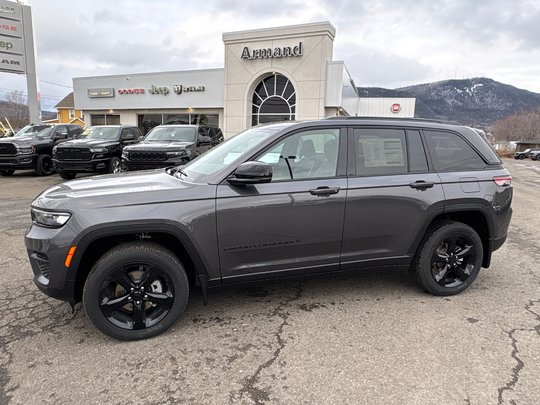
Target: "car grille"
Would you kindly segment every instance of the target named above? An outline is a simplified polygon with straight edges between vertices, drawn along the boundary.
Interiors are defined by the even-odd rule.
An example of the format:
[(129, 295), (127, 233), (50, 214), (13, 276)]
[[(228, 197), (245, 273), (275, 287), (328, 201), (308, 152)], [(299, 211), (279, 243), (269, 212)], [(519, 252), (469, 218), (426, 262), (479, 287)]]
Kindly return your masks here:
[(40, 271), (43, 276), (47, 279), (49, 279), (50, 275), (50, 268), (49, 263), (48, 256), (42, 253), (38, 252), (36, 252), (36, 261), (38, 265)]
[(59, 160), (82, 160), (80, 161), (87, 160), (91, 160), (92, 155), (89, 148), (69, 148), (66, 147), (62, 148), (57, 148), (56, 153), (56, 158)]
[(0, 154), (2, 155), (6, 154), (13, 155), (17, 154), (17, 149), (15, 145), (11, 143), (0, 143)]
[(130, 151), (129, 154), (129, 159), (133, 161), (163, 161), (167, 159), (167, 157), (166, 152), (154, 151)]

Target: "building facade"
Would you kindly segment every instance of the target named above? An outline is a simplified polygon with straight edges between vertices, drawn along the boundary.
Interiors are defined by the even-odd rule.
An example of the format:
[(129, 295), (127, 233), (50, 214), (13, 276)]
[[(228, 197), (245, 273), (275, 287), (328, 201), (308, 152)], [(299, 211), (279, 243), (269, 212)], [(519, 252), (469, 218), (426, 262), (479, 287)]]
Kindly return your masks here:
[(354, 83), (343, 61), (333, 61), (333, 47), (335, 29), (329, 21), (291, 26), (227, 33), (223, 34), (225, 53), (224, 68), (184, 71), (73, 78), (75, 106), (83, 111), (86, 125), (121, 124), (138, 125), (144, 133), (155, 125), (176, 123), (217, 125), (221, 127), (227, 138), (254, 125), (285, 120), (308, 120), (343, 115), (399, 117), (414, 117), (415, 98), (361, 98)]

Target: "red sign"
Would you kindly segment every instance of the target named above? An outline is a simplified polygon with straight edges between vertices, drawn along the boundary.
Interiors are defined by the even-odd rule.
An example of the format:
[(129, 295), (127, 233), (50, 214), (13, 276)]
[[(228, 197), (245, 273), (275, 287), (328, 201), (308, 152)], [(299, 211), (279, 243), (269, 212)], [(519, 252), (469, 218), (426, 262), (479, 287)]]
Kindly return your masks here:
[(145, 92), (145, 90), (141, 88), (135, 88), (133, 89), (118, 89), (118, 94), (144, 94)]
[(395, 103), (391, 105), (391, 112), (394, 113), (399, 113), (401, 110), (401, 105), (399, 103)]

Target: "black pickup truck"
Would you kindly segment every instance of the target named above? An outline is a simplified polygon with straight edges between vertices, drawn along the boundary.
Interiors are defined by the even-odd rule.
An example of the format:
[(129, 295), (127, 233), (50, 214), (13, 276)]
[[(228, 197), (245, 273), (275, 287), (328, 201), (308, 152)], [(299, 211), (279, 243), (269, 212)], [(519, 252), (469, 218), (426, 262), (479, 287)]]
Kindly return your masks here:
[(0, 139), (0, 176), (10, 176), (17, 170), (35, 170), (36, 174), (41, 176), (50, 175), (53, 171), (53, 166), (51, 158), (53, 148), (60, 143), (78, 136), (83, 129), (77, 125), (69, 124), (57, 124), (53, 125), (41, 124), (29, 125), (20, 130), (15, 136)]
[(224, 137), (220, 128), (211, 126), (201, 125), (162, 125), (154, 127), (145, 137), (143, 141), (123, 149), (122, 158), (122, 166), (124, 170), (129, 171), (161, 168), (182, 165), (195, 158), (223, 141)]
[(121, 157), (123, 148), (128, 145), (138, 142), (142, 134), (136, 126), (114, 125), (108, 126), (97, 126), (87, 127), (80, 136), (79, 138), (59, 145), (53, 149), (53, 163), (60, 176), (65, 179), (71, 179), (75, 178), (76, 174), (82, 172), (96, 172), (117, 173), (121, 171)]

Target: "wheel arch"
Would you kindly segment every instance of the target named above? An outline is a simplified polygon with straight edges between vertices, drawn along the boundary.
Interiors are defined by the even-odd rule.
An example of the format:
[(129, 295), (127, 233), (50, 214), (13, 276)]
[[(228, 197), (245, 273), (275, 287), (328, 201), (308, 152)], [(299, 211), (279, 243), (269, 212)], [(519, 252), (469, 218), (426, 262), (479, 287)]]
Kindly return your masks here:
[(433, 215), (427, 220), (418, 236), (411, 246), (410, 251), (413, 255), (416, 255), (421, 246), (425, 238), (439, 223), (450, 220), (463, 223), (474, 229), (478, 234), (482, 242), (483, 254), (482, 267), (487, 268), (490, 266), (491, 258), (491, 245), (490, 240), (493, 234), (493, 223), (489, 220), (490, 216), (486, 211), (486, 208), (481, 206), (446, 206), (444, 212)]
[(197, 286), (201, 285), (201, 277), (205, 288), (209, 275), (205, 262), (186, 233), (177, 226), (171, 224), (166, 221), (161, 223), (145, 223), (115, 224), (110, 224), (106, 227), (99, 226), (91, 228), (77, 239), (74, 243), (77, 248), (70, 267), (71, 277), (68, 277), (68, 282), (73, 285), (73, 296), (75, 303), (81, 300), (84, 284), (90, 271), (95, 263), (105, 252), (122, 243), (132, 241), (151, 241), (167, 248), (181, 261), (185, 268), (190, 284)]

